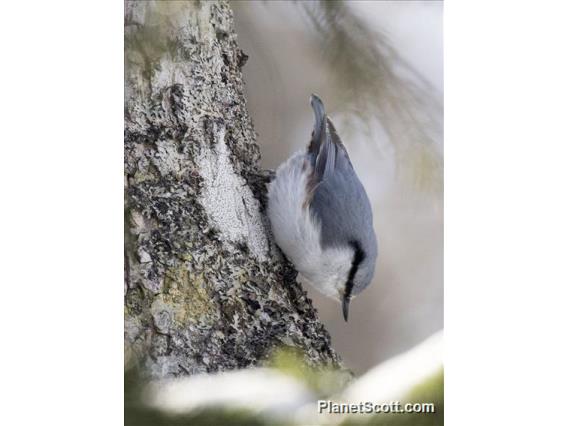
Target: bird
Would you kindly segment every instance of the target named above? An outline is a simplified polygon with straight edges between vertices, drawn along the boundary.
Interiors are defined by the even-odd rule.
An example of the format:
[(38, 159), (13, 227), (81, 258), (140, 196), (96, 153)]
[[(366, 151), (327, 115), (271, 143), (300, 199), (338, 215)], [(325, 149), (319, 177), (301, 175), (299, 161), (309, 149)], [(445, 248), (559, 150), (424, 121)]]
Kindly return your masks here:
[(378, 253), (377, 239), (373, 226), (373, 214), (368, 196), (354, 169), (347, 151), (325, 109), (323, 102), (315, 93), (309, 99), (315, 118), (311, 139), (306, 148), (294, 154), (277, 168), (275, 175), (268, 187), (268, 203), (267, 212), (275, 242), (296, 269), (313, 287), (326, 296), (341, 302), (344, 321), (348, 321), (350, 301), (370, 285), (374, 274)]

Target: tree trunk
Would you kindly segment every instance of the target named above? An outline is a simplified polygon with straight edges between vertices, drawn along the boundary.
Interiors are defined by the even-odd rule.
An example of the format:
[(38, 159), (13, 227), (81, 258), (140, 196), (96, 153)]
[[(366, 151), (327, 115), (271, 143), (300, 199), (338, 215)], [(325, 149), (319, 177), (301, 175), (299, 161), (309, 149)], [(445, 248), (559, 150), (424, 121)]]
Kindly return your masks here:
[(238, 48), (231, 9), (226, 1), (126, 1), (125, 11), (125, 334), (127, 358), (144, 363), (152, 377), (166, 377), (239, 368), (262, 363), (275, 348), (285, 346), (300, 349), (310, 365), (339, 365), (339, 358), (330, 346), (330, 339), (306, 294), (296, 280), (296, 273), (274, 244), (264, 212), (266, 188), (259, 162), (260, 155), (251, 120), (246, 110), (241, 69), (248, 57)]

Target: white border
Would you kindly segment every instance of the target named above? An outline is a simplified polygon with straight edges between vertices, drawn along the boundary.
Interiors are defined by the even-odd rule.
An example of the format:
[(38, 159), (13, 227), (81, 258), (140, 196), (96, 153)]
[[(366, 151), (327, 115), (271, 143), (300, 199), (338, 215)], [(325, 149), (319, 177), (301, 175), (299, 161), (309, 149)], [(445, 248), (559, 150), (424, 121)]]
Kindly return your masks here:
[(445, 165), (445, 255), (446, 419), (450, 425), (511, 424), (566, 424), (566, 412), (568, 297), (567, 255), (568, 191), (568, 149), (567, 118), (568, 80), (566, 8), (559, 2), (452, 2), (445, 6)]

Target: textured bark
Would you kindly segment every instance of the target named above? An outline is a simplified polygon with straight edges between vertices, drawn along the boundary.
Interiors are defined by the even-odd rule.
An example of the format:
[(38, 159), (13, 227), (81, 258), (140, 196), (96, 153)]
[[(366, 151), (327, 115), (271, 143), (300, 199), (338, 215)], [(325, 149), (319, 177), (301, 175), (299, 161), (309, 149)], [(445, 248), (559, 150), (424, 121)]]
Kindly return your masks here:
[(247, 56), (238, 48), (231, 10), (227, 2), (130, 1), (125, 3), (125, 181), (126, 191), (125, 230), (125, 334), (127, 357), (143, 361), (152, 377), (164, 377), (239, 368), (262, 363), (276, 347), (287, 346), (300, 349), (310, 365), (339, 365), (339, 358), (330, 346), (330, 339), (305, 293), (296, 281), (296, 274), (274, 245), (264, 213), (266, 188), (259, 162), (260, 155), (251, 120), (246, 110), (241, 69)]

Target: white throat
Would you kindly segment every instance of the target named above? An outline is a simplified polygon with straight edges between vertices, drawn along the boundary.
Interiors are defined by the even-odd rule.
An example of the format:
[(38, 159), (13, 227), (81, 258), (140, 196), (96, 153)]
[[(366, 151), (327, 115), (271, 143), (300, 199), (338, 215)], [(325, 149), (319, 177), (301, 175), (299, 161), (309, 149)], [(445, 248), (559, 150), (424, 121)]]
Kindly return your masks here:
[(312, 256), (306, 259), (310, 261), (302, 263), (302, 270), (298, 269), (311, 285), (323, 294), (338, 301), (341, 301), (352, 262), (353, 252), (350, 248), (331, 248), (320, 251), (318, 256)]

